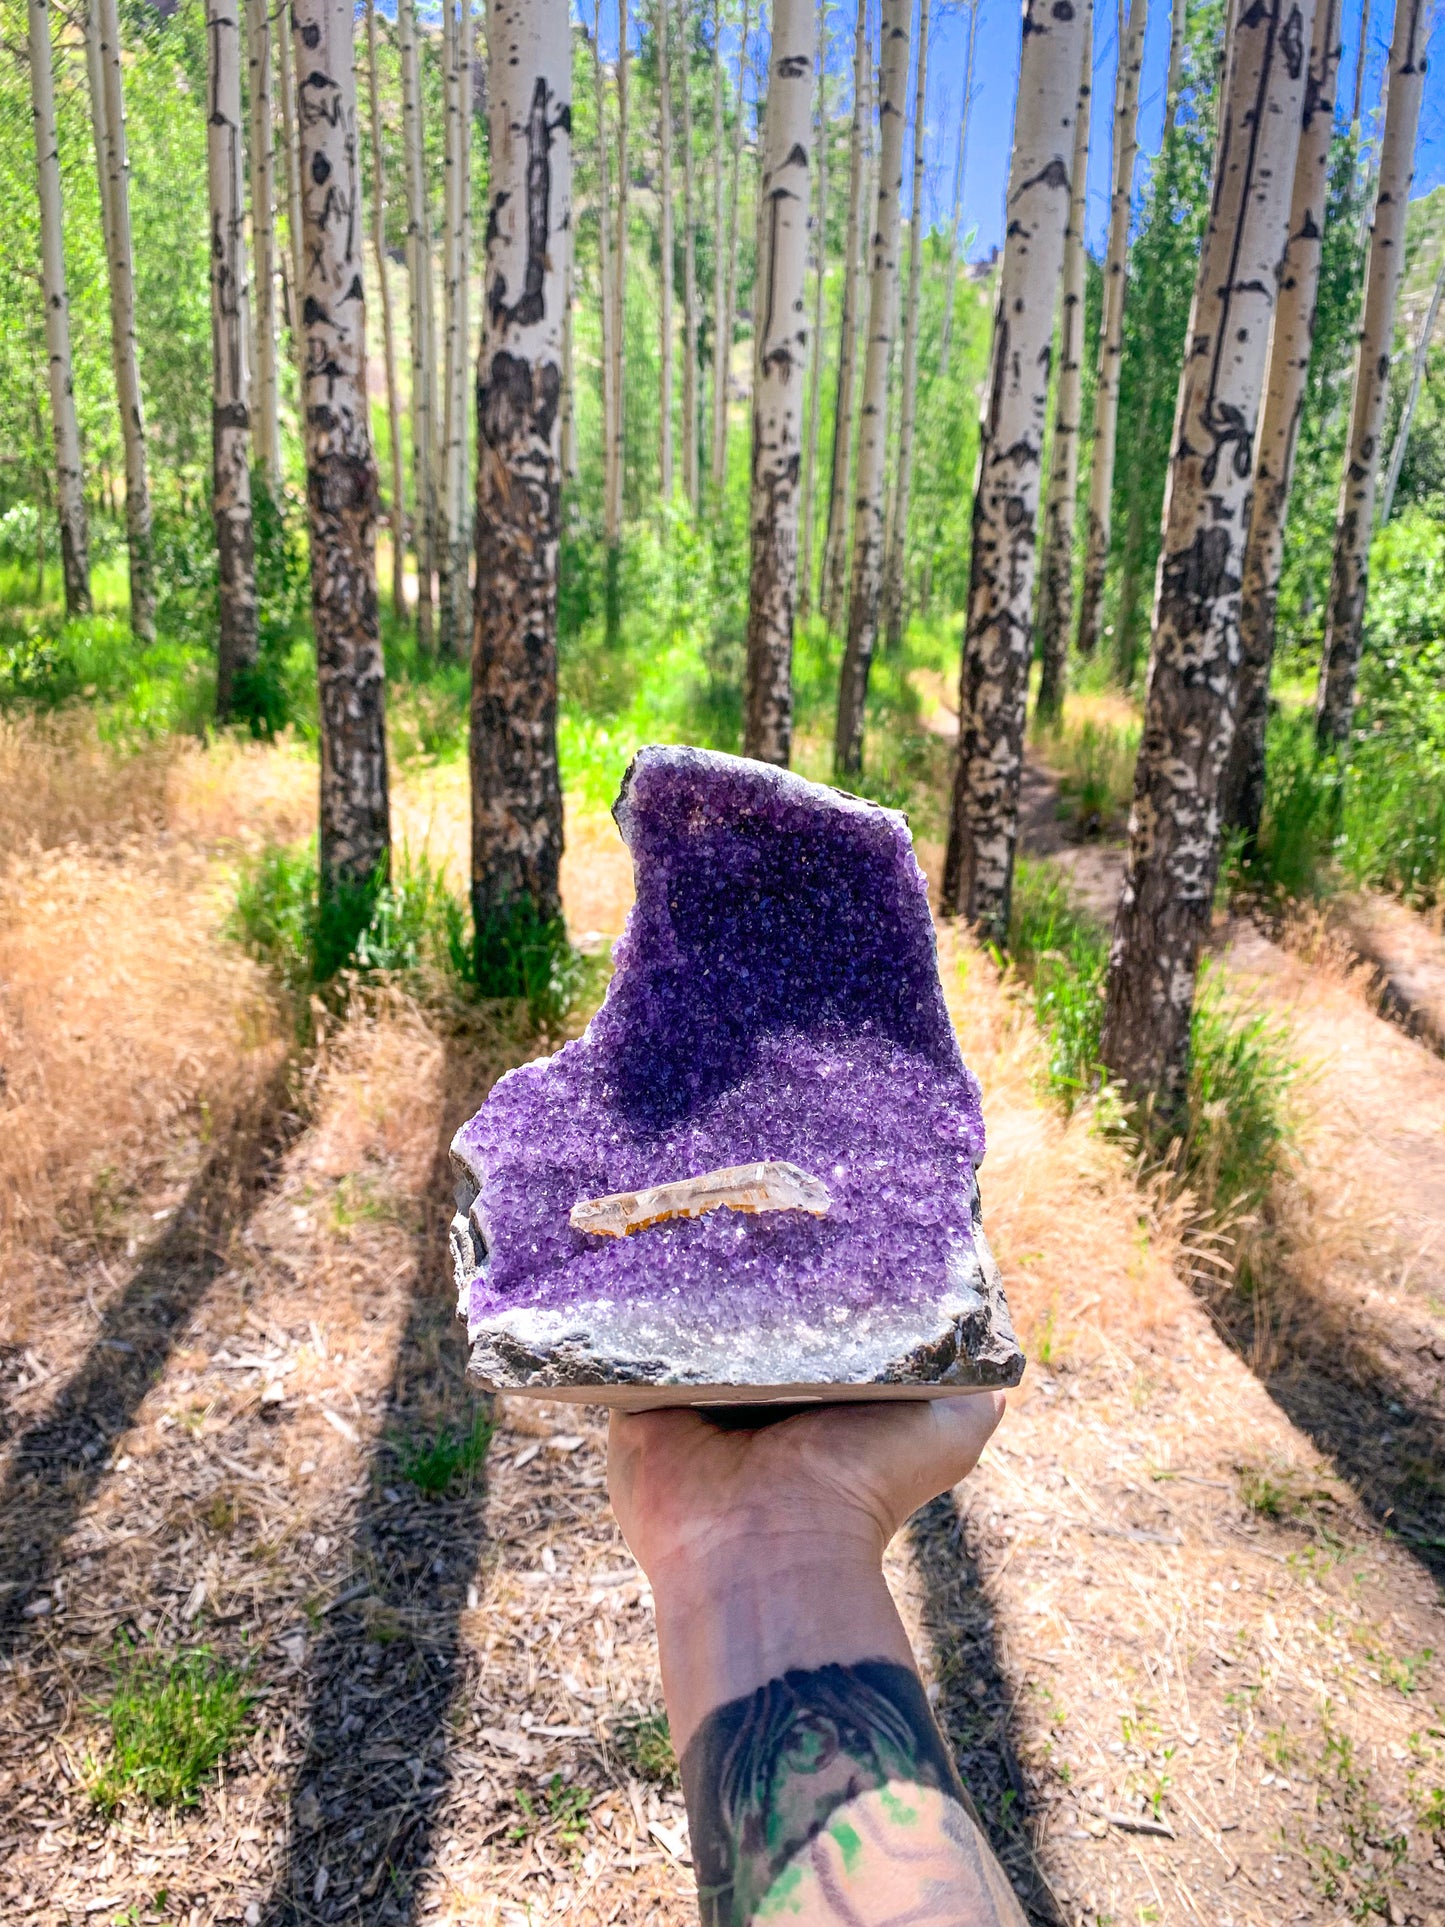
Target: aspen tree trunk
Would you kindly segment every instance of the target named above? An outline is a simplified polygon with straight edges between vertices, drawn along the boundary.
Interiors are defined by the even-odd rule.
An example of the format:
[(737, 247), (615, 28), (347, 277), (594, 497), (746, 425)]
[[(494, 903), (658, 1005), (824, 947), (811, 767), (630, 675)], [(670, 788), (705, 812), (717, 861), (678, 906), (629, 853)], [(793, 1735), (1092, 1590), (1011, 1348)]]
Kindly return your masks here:
[(694, 515), (699, 511), (699, 323), (696, 254), (696, 192), (691, 85), (691, 38), (688, 0), (679, 0), (679, 43), (682, 55), (682, 120), (684, 196), (683, 270), (684, 278), (684, 335), (682, 460), (684, 494)]
[(88, 566), (88, 537), (82, 459), (74, 399), (68, 292), (64, 258), (62, 194), (55, 112), (50, 0), (28, 0), (28, 40), (41, 238), (42, 291), (45, 310), (48, 378), (56, 479), (56, 492), (67, 617), (89, 614), (92, 606)]
[(751, 463), (751, 558), (745, 706), (744, 755), (786, 767), (790, 756), (792, 711), (791, 666), (797, 576), (798, 490), (803, 431), (803, 396), (808, 334), (805, 306), (810, 198), (809, 180), (815, 40), (814, 0), (774, 0), (763, 137)]
[(1035, 543), (1053, 328), (1072, 194), (1071, 175), (1085, 17), (1082, 7), (1066, 11), (1041, 0), (1028, 0), (1023, 16), (1021, 60), (989, 378), (980, 426), (980, 452), (973, 511), (971, 566), (960, 689), (960, 733), (942, 892), (943, 911), (966, 916), (990, 941), (1006, 940), (1018, 820), (1018, 800), (1032, 635)]
[(102, 231), (103, 250), (108, 264), (111, 250), (114, 219), (111, 197), (108, 134), (105, 112), (104, 66), (101, 51), (101, 26), (98, 0), (87, 0), (84, 16), (85, 49), (93, 144), (95, 152)]
[(1358, 132), (1361, 126), (1365, 72), (1368, 50), (1368, 35), (1370, 20), (1370, 0), (1362, 0), (1359, 38), (1353, 84), (1353, 99), (1350, 120), (1351, 127)]
[(1172, 0), (1170, 46), (1167, 72), (1164, 132), (1166, 136), (1176, 124), (1178, 111), (1187, 25), (1187, 0)]
[(834, 750), (834, 768), (843, 775), (861, 769), (866, 693), (878, 629), (885, 532), (888, 387), (899, 299), (898, 257), (901, 216), (902, 157), (909, 58), (910, 0), (882, 0), (882, 58), (879, 77), (880, 159), (872, 238), (867, 343), (862, 393), (847, 639), (841, 673)]
[(573, 263), (570, 250), (564, 277), (564, 302), (562, 348), (562, 415), (560, 437), (560, 461), (564, 488), (576, 482), (579, 476), (577, 425), (576, 421), (574, 335), (572, 308), (573, 296)]
[[(613, 310), (615, 287), (612, 265), (612, 213), (609, 141), (606, 116), (606, 97), (600, 47), (600, 0), (596, 1), (592, 39), (595, 109), (598, 144), (599, 202), (599, 245), (602, 288), (600, 305), (602, 354), (601, 362), (604, 543), (610, 559), (620, 540), (620, 490), (613, 473), (618, 451), (618, 439), (614, 424), (616, 401), (613, 388), (613, 362), (612, 343), (616, 325)], [(608, 619), (612, 621), (615, 612), (609, 600)]]
[(888, 647), (901, 646), (906, 610), (907, 540), (917, 396), (918, 331), (924, 246), (922, 211), (924, 176), (929, 0), (919, 0), (912, 189), (910, 220), (910, 260), (904, 320), (896, 478), (883, 591), (883, 627)]
[(129, 202), (129, 170), (121, 64), (117, 0), (91, 0), (98, 14), (98, 63), (101, 78), (110, 227), (107, 251), (114, 371), (121, 421), (126, 481), (126, 512), (131, 630), (140, 640), (151, 641), (155, 635), (155, 603), (152, 557), (152, 520), (146, 449), (146, 432), (136, 336), (134, 271)]
[(1239, 690), (1235, 731), (1223, 782), (1220, 813), (1226, 826), (1244, 829), (1252, 846), (1257, 836), (1263, 808), (1268, 697), (1289, 499), (1306, 389), (1321, 263), (1340, 48), (1341, 0), (1317, 0), (1289, 220), (1289, 231), (1272, 331), (1264, 400), (1255, 450), (1254, 491), (1241, 585)]
[(431, 223), (425, 170), (419, 61), (415, 0), (398, 0), (397, 14), (401, 69), (407, 208), (407, 248), (410, 300), (412, 441), (413, 445), (413, 534), (418, 580), (416, 615), (419, 648), (428, 655), (435, 646), (433, 579), (437, 558), (436, 392), (434, 351)]
[(438, 527), (437, 531), (438, 615), (438, 653), (449, 658), (458, 654), (460, 639), (453, 629), (455, 610), (452, 582), (453, 535), (459, 512), (457, 493), (460, 477), (455, 459), (458, 422), (455, 374), (458, 362), (459, 274), (458, 124), (461, 114), (458, 0), (441, 0), (442, 73), (442, 144), (443, 174), (440, 245), (441, 311), (439, 337), (441, 369), (437, 450)]
[(471, 710), (472, 896), (480, 963), (521, 920), (551, 924), (560, 917), (559, 867), (563, 837), (563, 811), (556, 742), (557, 682), (556, 620), (561, 478), (559, 406), (565, 272), (571, 233), (571, 54), (566, 0), (492, 0), (490, 13), (491, 169), (483, 332), (478, 378), (477, 583)]
[(472, 0), (444, 0), (444, 24), (447, 29), (446, 70), (446, 200), (444, 218), (444, 432), (440, 647), (443, 655), (459, 656), (469, 632), (467, 456), (467, 391), (469, 367), (470, 171)]
[(254, 284), (254, 350), (252, 423), (255, 452), (272, 498), (279, 497), (282, 475), (277, 349), (274, 200), (275, 196), (269, 0), (245, 0), (249, 119), (249, 167)]
[[(298, 411), (300, 391), (305, 385), (304, 340), (299, 291), (302, 279), (302, 211), (298, 121), (296, 109), (295, 71), (291, 38), (283, 24), (276, 37), (277, 87), (287, 211), (287, 248), (281, 257), (288, 295), (289, 326), (298, 382)], [(282, 0), (282, 22), (287, 18)]]
[(866, 218), (864, 148), (870, 120), (872, 63), (867, 31), (867, 8), (859, 0), (854, 41), (854, 96), (850, 143), (848, 200), (838, 362), (828, 508), (822, 568), (821, 603), (824, 619), (832, 631), (840, 629), (846, 596), (852, 435), (856, 384), (861, 242)]
[(815, 251), (814, 306), (810, 356), (808, 418), (803, 474), (802, 542), (798, 592), (798, 612), (806, 618), (812, 603), (816, 473), (821, 411), (822, 350), (827, 260), (826, 232), (828, 208), (828, 125), (826, 87), (828, 36), (826, 5), (820, 3), (818, 28), (819, 52), (817, 65), (816, 164), (816, 194), (813, 229)]
[(1057, 384), (1050, 473), (1043, 520), (1043, 552), (1039, 587), (1038, 628), (1041, 669), (1036, 714), (1041, 721), (1054, 721), (1061, 715), (1072, 621), (1074, 541), (1081, 427), (1086, 277), (1085, 233), (1086, 191), (1092, 87), (1092, 13), (1085, 17), (1075, 130), (1068, 225), (1065, 237), (1060, 327), (1060, 364)]
[(1136, 156), (1139, 88), (1148, 0), (1131, 0), (1127, 33), (1122, 39), (1116, 84), (1110, 223), (1104, 271), (1103, 304), (1098, 353), (1084, 571), (1080, 603), (1078, 646), (1081, 654), (1092, 654), (1099, 640), (1103, 594), (1111, 541), (1111, 516), (1128, 271), (1128, 246)]
[(729, 429), (728, 384), (735, 328), (738, 276), (739, 211), (744, 113), (743, 83), (750, 26), (750, 0), (743, 0), (736, 108), (731, 154), (724, 299), (719, 332), (720, 363), (714, 401), (714, 437), (712, 451), (711, 485), (715, 501), (720, 498), (725, 483)]
[(305, 339), (305, 389), (302, 397), (320, 722), (320, 876), (323, 907), (351, 903), (389, 873), (390, 848), (383, 663), (380, 643), (374, 548), (377, 484), (369, 431), (361, 202), (351, 0), (292, 0), (294, 52), (302, 83), (298, 90), (299, 175), (303, 184), (301, 313)]
[(956, 150), (949, 246), (940, 345), (939, 379), (946, 377), (950, 365), (952, 330), (955, 301), (968, 129), (973, 88), (974, 52), (981, 0), (972, 0), (969, 15), (969, 30)]
[(1431, 344), (1445, 292), (1445, 248), (1442, 248), (1435, 282), (1415, 347), (1410, 382), (1402, 410), (1376, 515), (1376, 527), (1383, 527), (1390, 519), (1395, 494), (1408, 445), (1415, 411), (1426, 371)]
[(672, 413), (673, 390), (673, 281), (674, 265), (672, 144), (674, 139), (672, 111), (668, 13), (671, 0), (655, 0), (655, 26), (658, 74), (660, 183), (659, 226), (660, 271), (659, 342), (659, 455), (660, 491), (664, 504), (671, 501), (674, 485), (674, 459)]
[(1363, 632), (1369, 551), (1389, 390), (1390, 359), (1399, 286), (1404, 267), (1407, 212), (1424, 83), (1429, 22), (1427, 0), (1397, 0), (1388, 72), (1377, 189), (1367, 262), (1363, 321), (1355, 368), (1351, 422), (1336, 528), (1330, 596), (1316, 707), (1316, 733), (1320, 748), (1341, 747), (1349, 740)]
[[(950, 367), (969, 118), (973, 89), (974, 55), (980, 0), (972, 0), (969, 10), (969, 29), (957, 140), (943, 312), (940, 337), (938, 377), (940, 382), (946, 380)], [(919, 587), (920, 608), (926, 613), (930, 604), (933, 555), (940, 539), (939, 525), (936, 520), (932, 544), (924, 558)]]
[(708, 470), (710, 483), (716, 465), (715, 453), (720, 435), (720, 418), (726, 402), (728, 348), (724, 345), (723, 318), (726, 301), (725, 195), (724, 80), (721, 40), (721, 0), (713, 0), (712, 16), (713, 32), (713, 238), (714, 242), (713, 333), (711, 411), (708, 441)]
[(404, 579), (406, 543), (401, 416), (391, 296), (385, 245), (386, 192), (379, 87), (379, 72), (375, 0), (366, 0), (370, 126), (373, 176), (372, 238), (382, 313), (390, 456), (390, 495), (389, 514), (392, 548), (392, 608), (397, 621), (405, 621), (407, 614)]
[(1137, 762), (1127, 869), (1114, 927), (1102, 1037), (1103, 1060), (1134, 1100), (1154, 1099), (1162, 1122), (1176, 1125), (1187, 1098), (1191, 1017), (1198, 952), (1209, 925), (1220, 847), (1220, 787), (1234, 731), (1238, 690), (1240, 590), (1253, 479), (1253, 444), (1260, 413), (1279, 266), (1286, 242), (1313, 24), (1307, 0), (1255, 0), (1236, 14), (1208, 223), (1202, 245), (1179, 392), (1163, 520), (1143, 737)]
[(608, 552), (609, 631), (615, 635), (618, 622), (618, 591), (619, 541), (625, 501), (625, 357), (627, 263), (629, 211), (629, 88), (630, 66), (628, 0), (618, 0), (619, 44), (617, 68), (618, 136), (618, 169), (615, 243), (613, 253), (613, 305), (612, 362), (614, 456), (612, 477), (615, 496), (609, 520), (616, 533)]
[(248, 299), (245, 238), (244, 145), (241, 102), (242, 24), (236, 0), (205, 0), (208, 53), (207, 153), (210, 225), (210, 282), (212, 338), (213, 511), (217, 541), (219, 629), (217, 715), (224, 722), (232, 717), (247, 673), (255, 667), (258, 638), (250, 475), (250, 374), (246, 326)]

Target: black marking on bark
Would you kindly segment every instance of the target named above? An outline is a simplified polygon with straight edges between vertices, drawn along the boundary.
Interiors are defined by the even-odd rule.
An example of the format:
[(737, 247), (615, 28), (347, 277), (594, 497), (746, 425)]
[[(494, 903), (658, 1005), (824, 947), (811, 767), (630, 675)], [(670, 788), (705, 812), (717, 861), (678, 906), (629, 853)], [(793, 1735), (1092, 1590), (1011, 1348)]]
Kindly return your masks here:
[(303, 325), (308, 326), (329, 324), (330, 318), (325, 309), (318, 303), (314, 297), (308, 294), (305, 298), (303, 306)]
[(792, 80), (803, 78), (809, 71), (811, 63), (800, 56), (783, 56), (778, 63), (778, 73), (781, 78)]
[(551, 168), (550, 149), (552, 130), (547, 118), (548, 90), (544, 77), (537, 78), (526, 125), (527, 152), (526, 185), (526, 259), (522, 292), (515, 304), (508, 308), (506, 276), (497, 274), (490, 303), (494, 321), (503, 326), (534, 326), (544, 315), (544, 289), (550, 221)]
[(314, 23), (307, 23), (301, 30), (301, 37), (304, 45), (310, 51), (315, 51), (321, 41), (321, 31), (319, 26)]
[(324, 185), (331, 175), (332, 169), (331, 162), (323, 152), (317, 151), (313, 156), (311, 170), (313, 181), (317, 186)]
[(1305, 55), (1302, 17), (1298, 4), (1292, 8), (1280, 38), (1280, 45), (1285, 57), (1289, 77), (1293, 81), (1298, 79), (1303, 68)]
[(1240, 580), (1229, 571), (1232, 538), (1225, 527), (1197, 531), (1190, 548), (1165, 557), (1162, 567), (1157, 627), (1170, 626), (1181, 639), (1208, 633), (1217, 601), (1240, 590)]
[(1061, 190), (1068, 194), (1070, 187), (1069, 168), (1061, 157), (1055, 156), (1035, 175), (1021, 184), (1019, 195), (1026, 193), (1035, 186), (1045, 186)]

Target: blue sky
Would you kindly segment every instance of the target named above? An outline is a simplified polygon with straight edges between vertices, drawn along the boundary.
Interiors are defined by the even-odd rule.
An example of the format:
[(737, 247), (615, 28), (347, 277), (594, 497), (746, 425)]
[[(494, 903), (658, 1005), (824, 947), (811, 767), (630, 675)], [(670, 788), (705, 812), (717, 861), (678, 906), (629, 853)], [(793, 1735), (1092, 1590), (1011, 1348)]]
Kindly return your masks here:
[[(980, 7), (966, 173), (964, 223), (975, 230), (969, 254), (977, 259), (1000, 243), (1020, 44), (1020, 0), (976, 0)], [(949, 200), (968, 31), (966, 0), (933, 0), (925, 145), (925, 212), (930, 224), (944, 216)], [(1110, 161), (1109, 110), (1118, 50), (1113, 5), (1097, 7), (1094, 55), (1094, 102), (1088, 188), (1088, 234), (1091, 247), (1100, 252), (1106, 225)], [(1445, 181), (1445, 24), (1441, 24), (1427, 81), (1413, 191), (1418, 196)], [(1170, 21), (1170, 0), (1150, 0), (1140, 118), (1142, 152), (1157, 153), (1162, 129)], [(1365, 0), (1368, 5), (1365, 132), (1374, 128), (1393, 15), (1392, 0)], [(855, 16), (854, 0), (843, 0), (829, 9), (832, 51), (829, 65), (848, 95)], [(1361, 28), (1361, 0), (1345, 0), (1342, 88), (1347, 113)], [(603, 0), (602, 37), (605, 52), (616, 52), (617, 0)], [(724, 51), (736, 61), (739, 38), (736, 25), (724, 35)], [(767, 44), (755, 37), (752, 49), (755, 58)], [(909, 190), (911, 153), (905, 169), (905, 195)], [(878, 0), (866, 0), (876, 21)]]

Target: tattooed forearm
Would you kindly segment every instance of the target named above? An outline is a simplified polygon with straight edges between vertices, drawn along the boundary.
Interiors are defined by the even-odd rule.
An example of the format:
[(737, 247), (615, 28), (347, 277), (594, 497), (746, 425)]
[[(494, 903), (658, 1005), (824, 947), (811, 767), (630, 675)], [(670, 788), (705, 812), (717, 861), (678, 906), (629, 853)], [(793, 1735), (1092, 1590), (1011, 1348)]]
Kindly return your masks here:
[(682, 1763), (703, 1927), (748, 1927), (751, 1922), (787, 1921), (801, 1927), (996, 1927), (1022, 1927), (1023, 1913), (983, 1838), (914, 1672), (892, 1662), (877, 1660), (791, 1672), (709, 1715), (687, 1746)]

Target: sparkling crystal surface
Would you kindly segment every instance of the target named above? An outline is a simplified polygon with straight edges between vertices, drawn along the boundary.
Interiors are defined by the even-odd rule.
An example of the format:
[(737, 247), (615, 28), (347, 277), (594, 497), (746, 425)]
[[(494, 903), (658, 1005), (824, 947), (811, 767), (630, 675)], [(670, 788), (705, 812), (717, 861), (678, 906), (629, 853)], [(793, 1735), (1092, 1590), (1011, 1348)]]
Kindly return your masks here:
[[(690, 749), (645, 749), (631, 767), (614, 813), (634, 857), (637, 891), (606, 1000), (582, 1038), (505, 1076), (453, 1144), (470, 1252), (457, 1260), (471, 1329), (519, 1305), (548, 1313), (578, 1303), (662, 1309), (743, 1329), (815, 1329), (820, 1319), (932, 1301), (973, 1252), (970, 1208), (985, 1142), (977, 1084), (964, 1064), (944, 1005), (925, 887), (902, 816), (751, 761)], [(596, 1237), (570, 1221), (576, 1204), (771, 1159), (816, 1176), (832, 1201), (828, 1213), (716, 1211), (654, 1223), (643, 1236)]]

